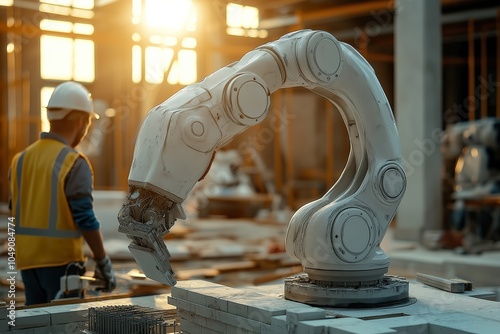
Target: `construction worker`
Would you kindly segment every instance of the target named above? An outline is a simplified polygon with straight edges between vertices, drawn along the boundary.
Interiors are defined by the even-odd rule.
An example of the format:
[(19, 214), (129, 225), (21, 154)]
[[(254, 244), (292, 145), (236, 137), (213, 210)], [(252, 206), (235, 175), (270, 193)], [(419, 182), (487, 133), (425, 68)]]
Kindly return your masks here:
[[(99, 223), (94, 214), (92, 193), (93, 185), (93, 172), (89, 160), (74, 148), (85, 138), (93, 117), (99, 117), (94, 113), (91, 97), (86, 88), (78, 83), (69, 81), (58, 85), (51, 96), (47, 106), (47, 116), (50, 123), (50, 132), (41, 132), (40, 139), (14, 156), (9, 173), (11, 197), (10, 206), (16, 222), (16, 268), (20, 270), (25, 287), (26, 305), (51, 302), (60, 290), (60, 277), (70, 275), (81, 275), (86, 271), (83, 244), (84, 239), (93, 253), (95, 264), (95, 277), (105, 282), (103, 291), (110, 292), (117, 286), (110, 259), (104, 249)], [(74, 294), (65, 297), (76, 297)]]

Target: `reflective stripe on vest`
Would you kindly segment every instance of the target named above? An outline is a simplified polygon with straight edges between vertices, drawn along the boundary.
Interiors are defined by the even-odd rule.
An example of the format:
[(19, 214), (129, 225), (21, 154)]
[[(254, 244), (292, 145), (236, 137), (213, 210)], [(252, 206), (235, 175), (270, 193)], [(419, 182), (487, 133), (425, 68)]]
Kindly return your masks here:
[[(66, 158), (66, 157), (71, 151), (67, 146), (60, 151), (57, 157), (52, 170), (51, 191), (51, 195), (49, 213), (49, 225), (47, 229), (24, 227), (17, 225), (16, 228), (16, 233), (22, 235), (41, 236), (59, 238), (77, 238), (81, 236), (81, 232), (78, 230), (57, 230), (58, 210), (58, 176), (60, 172), (62, 164)], [(18, 199), (16, 205), (16, 213), (17, 221), (21, 221), (20, 203), (21, 193), (21, 180), (23, 160), (26, 153), (24, 151), (18, 159), (17, 168), (17, 175)]]

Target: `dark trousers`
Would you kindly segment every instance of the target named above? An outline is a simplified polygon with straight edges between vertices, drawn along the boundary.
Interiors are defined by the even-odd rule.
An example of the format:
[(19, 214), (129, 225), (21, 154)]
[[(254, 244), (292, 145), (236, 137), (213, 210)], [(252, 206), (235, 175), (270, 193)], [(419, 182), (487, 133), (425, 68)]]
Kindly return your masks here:
[[(83, 264), (79, 267), (71, 264), (54, 267), (35, 268), (20, 271), (25, 288), (25, 305), (49, 303), (53, 300), (60, 289), (60, 277), (67, 275), (83, 275), (86, 271)], [(84, 297), (77, 292), (63, 296), (66, 298), (73, 297)]]

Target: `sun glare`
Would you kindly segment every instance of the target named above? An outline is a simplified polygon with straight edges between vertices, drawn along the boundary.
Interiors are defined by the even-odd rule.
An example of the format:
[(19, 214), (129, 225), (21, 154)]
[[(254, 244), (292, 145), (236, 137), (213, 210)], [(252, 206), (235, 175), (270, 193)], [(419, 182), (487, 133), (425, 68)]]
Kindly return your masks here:
[(41, 100), (41, 130), (45, 132), (49, 131), (50, 129), (50, 124), (48, 120), (47, 115), (46, 107), (55, 87), (42, 87), (40, 94)]
[(196, 16), (195, 8), (191, 0), (145, 0), (144, 16), (145, 22), (149, 27), (164, 29), (172, 31), (187, 30), (193, 30), (192, 26)]

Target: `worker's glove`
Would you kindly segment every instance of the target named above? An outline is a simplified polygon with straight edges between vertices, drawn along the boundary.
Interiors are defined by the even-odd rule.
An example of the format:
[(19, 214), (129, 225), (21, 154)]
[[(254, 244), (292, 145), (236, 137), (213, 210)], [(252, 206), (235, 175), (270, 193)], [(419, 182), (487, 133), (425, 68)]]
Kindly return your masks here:
[(114, 272), (112, 268), (112, 264), (110, 258), (106, 255), (104, 258), (99, 260), (95, 259), (96, 265), (94, 274), (94, 278), (105, 281), (105, 286), (101, 288), (95, 289), (105, 292), (110, 292), (116, 288), (116, 281)]

